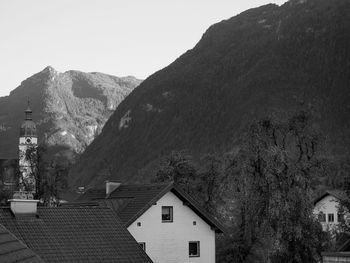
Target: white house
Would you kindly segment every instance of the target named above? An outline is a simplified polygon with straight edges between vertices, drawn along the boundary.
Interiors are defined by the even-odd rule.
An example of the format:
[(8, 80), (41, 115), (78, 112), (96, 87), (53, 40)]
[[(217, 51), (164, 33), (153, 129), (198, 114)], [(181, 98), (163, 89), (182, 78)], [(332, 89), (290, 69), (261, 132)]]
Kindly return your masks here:
[(317, 217), (321, 224), (324, 231), (334, 229), (338, 224), (344, 220), (344, 213), (339, 211), (340, 205), (340, 201), (345, 198), (345, 193), (337, 190), (327, 191), (319, 197), (314, 201), (314, 213)]
[(151, 259), (156, 263), (193, 263), (197, 262), (204, 263), (215, 263), (215, 234), (224, 232), (224, 228), (220, 223), (207, 213), (186, 193), (172, 183), (168, 184), (138, 185), (124, 185), (108, 182), (105, 190), (92, 189), (88, 191), (77, 200), (79, 202), (96, 201), (101, 205), (105, 205), (113, 209), (121, 219), (129, 231), (144, 249)]

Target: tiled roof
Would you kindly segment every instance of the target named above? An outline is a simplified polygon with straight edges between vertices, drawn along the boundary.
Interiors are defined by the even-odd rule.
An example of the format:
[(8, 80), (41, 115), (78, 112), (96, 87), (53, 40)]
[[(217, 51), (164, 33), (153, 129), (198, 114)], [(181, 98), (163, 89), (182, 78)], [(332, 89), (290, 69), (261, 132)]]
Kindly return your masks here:
[(345, 200), (347, 197), (346, 193), (344, 191), (340, 190), (327, 190), (314, 200), (314, 206), (317, 203), (325, 197), (329, 195), (333, 196), (339, 200)]
[(138, 218), (163, 196), (170, 191), (174, 193), (177, 197), (186, 202), (188, 206), (218, 232), (224, 232), (224, 227), (215, 219), (206, 212), (196, 201), (177, 186), (172, 183), (166, 184), (136, 185), (122, 185), (117, 188), (106, 198), (105, 191), (94, 189), (88, 191), (77, 200), (78, 202), (89, 201), (96, 201), (113, 209), (117, 213), (119, 218), (128, 226), (134, 222)]
[(76, 200), (77, 202), (82, 201), (88, 200), (91, 201), (98, 199), (105, 198), (106, 196), (106, 190), (104, 189), (97, 189), (94, 188), (87, 190), (83, 195), (79, 196)]
[(0, 263), (16, 263), (14, 262), (22, 263), (39, 263), (43, 262), (40, 257), (36, 254), (30, 249), (21, 241), (17, 238), (4, 227), (0, 223)]
[(350, 253), (350, 239), (348, 239), (344, 244), (337, 249), (337, 252), (346, 252)]
[(51, 208), (44, 208), (38, 207), (37, 217), (14, 217), (9, 208), (4, 208), (0, 209), (0, 224), (4, 225), (8, 231), (12, 233), (38, 255), (46, 262), (136, 262), (152, 262), (129, 233), (123, 226), (120, 220), (111, 209), (104, 207), (91, 206), (87, 207), (68, 207)]

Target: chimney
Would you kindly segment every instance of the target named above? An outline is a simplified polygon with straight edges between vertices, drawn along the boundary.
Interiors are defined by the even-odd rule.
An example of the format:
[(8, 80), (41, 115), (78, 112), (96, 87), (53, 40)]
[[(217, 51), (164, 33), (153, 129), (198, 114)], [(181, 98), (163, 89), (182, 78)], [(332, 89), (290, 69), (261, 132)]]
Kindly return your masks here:
[(23, 215), (36, 214), (37, 212), (37, 204), (40, 200), (34, 200), (32, 195), (33, 194), (21, 191), (19, 192), (15, 192), (14, 196), (13, 194), (13, 199), (10, 199), (9, 201), (11, 205), (11, 210), (14, 214), (15, 215)]
[(116, 189), (122, 184), (120, 183), (108, 181), (106, 181), (106, 195), (107, 197)]

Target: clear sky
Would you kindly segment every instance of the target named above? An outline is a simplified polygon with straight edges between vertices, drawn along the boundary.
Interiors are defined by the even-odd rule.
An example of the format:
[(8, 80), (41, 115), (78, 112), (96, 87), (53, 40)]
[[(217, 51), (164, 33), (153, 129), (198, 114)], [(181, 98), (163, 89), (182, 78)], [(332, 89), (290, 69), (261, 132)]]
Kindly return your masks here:
[(227, 19), (247, 9), (270, 3), (283, 4), (287, 0), (29, 0), (0, 0), (0, 96), (8, 95), (10, 91), (19, 86), (20, 82), (50, 65), (60, 72), (72, 69), (89, 72), (96, 71), (119, 76), (132, 75), (144, 79), (151, 74), (169, 64), (199, 41), (202, 35), (209, 26), (222, 20)]

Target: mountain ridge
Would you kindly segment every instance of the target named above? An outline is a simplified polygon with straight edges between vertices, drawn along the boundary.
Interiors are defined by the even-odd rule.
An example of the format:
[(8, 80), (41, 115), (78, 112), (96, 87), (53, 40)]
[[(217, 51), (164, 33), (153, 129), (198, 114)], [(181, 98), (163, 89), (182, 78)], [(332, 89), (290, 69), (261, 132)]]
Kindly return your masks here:
[(110, 115), (111, 115), (117, 106), (141, 81), (135, 78), (128, 76), (119, 78), (114, 76), (96, 72), (92, 73), (86, 73), (74, 70), (70, 70), (62, 73), (57, 71), (51, 66), (47, 66), (46, 68), (23, 81), (16, 89), (12, 90), (8, 96), (0, 97), (0, 135), (2, 139), (0, 142), (0, 156), (3, 158), (13, 158), (17, 157), (17, 150), (19, 126), (24, 117), (24, 111), (28, 99), (30, 99), (30, 104), (33, 111), (33, 118), (38, 127), (39, 135), (39, 142), (45, 142), (48, 146), (62, 148), (68, 155), (72, 156), (82, 152), (86, 147), (100, 131)]
[[(196, 157), (209, 152), (223, 152), (233, 148), (241, 130), (249, 121), (277, 111), (290, 112), (297, 109), (302, 104), (312, 106), (316, 111), (315, 123), (324, 133), (327, 138), (327, 152), (343, 156), (349, 153), (350, 145), (349, 101), (350, 97), (350, 49), (350, 2), (343, 0), (310, 0), (306, 1), (290, 1), (281, 6), (267, 5), (245, 11), (239, 15), (211, 26), (194, 48), (185, 53), (167, 67), (151, 75), (122, 102), (106, 124), (101, 133), (82, 155), (72, 172), (71, 182), (73, 186), (92, 186), (106, 179), (124, 181), (137, 180), (152, 173), (147, 168), (161, 156), (168, 154), (172, 150), (189, 149)], [(101, 172), (107, 167), (112, 173)]]

